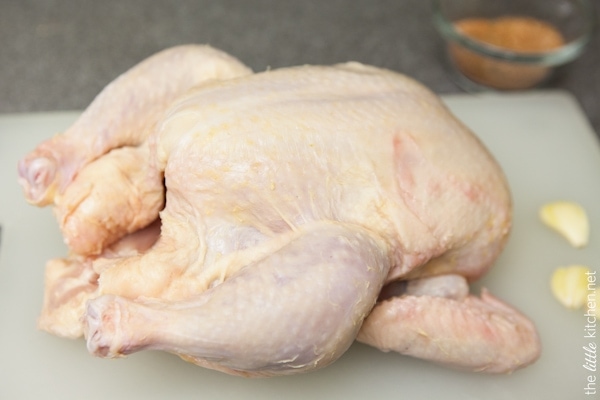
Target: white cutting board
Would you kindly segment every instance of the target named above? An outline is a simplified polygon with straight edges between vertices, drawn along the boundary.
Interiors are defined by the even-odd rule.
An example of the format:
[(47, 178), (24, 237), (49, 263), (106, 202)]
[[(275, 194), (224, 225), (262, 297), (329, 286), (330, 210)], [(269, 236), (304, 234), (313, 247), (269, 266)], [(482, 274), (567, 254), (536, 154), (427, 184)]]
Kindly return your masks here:
[[(559, 92), (535, 92), (521, 95), (461, 95), (444, 97), (450, 108), (481, 137), (504, 168), (513, 190), (515, 209), (514, 229), (508, 247), (492, 272), (482, 281), (493, 293), (515, 305), (532, 318), (539, 328), (543, 344), (542, 358), (535, 364), (510, 375), (486, 375), (456, 371), (394, 354), (386, 354), (357, 343), (334, 365), (316, 372), (300, 376), (264, 379), (237, 378), (191, 365), (168, 353), (144, 352), (119, 360), (97, 359), (87, 354), (83, 341), (60, 339), (36, 330), (35, 326), (42, 300), (44, 266), (47, 259), (64, 256), (66, 252), (50, 210), (36, 208), (26, 204), (16, 183), (16, 162), (41, 140), (61, 131), (75, 119), (77, 113), (28, 114), (0, 116), (0, 224), (2, 228), (0, 250), (0, 399), (262, 399), (368, 399), (374, 397), (400, 399), (562, 399), (595, 398), (584, 394), (587, 376), (594, 375), (600, 394), (600, 373), (592, 373), (582, 367), (585, 355), (582, 346), (592, 340), (600, 346), (600, 339), (584, 339), (584, 311), (567, 311), (555, 301), (549, 290), (549, 277), (556, 266), (583, 262), (598, 271), (600, 267), (600, 145), (575, 101), (567, 94)], [(572, 199), (580, 202), (588, 210), (592, 228), (591, 243), (586, 249), (576, 250), (538, 221), (537, 210), (542, 203), (558, 199)]]

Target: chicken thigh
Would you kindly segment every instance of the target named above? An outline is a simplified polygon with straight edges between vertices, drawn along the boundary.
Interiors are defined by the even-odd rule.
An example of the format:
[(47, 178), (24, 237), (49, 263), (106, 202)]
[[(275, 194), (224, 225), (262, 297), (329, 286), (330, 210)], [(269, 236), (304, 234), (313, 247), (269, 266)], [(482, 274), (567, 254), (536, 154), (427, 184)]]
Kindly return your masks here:
[(90, 353), (103, 357), (117, 357), (144, 349), (166, 350), (199, 365), (242, 376), (268, 376), (311, 371), (334, 362), (356, 339), (376, 347), (471, 370), (506, 372), (528, 365), (539, 356), (540, 344), (533, 322), (486, 291), (479, 297), (469, 294), (468, 283), (484, 275), (504, 247), (511, 223), (510, 194), (502, 172), (490, 154), (465, 126), (453, 117), (436, 96), (417, 82), (393, 72), (356, 63), (285, 68), (253, 74), (234, 58), (206, 46), (182, 46), (164, 51), (128, 71), (104, 90), (68, 131), (43, 143), (19, 163), (20, 182), (30, 203), (53, 204), (64, 236), (73, 253), (66, 259), (48, 262), (45, 298), (40, 327), (65, 337), (85, 336)]

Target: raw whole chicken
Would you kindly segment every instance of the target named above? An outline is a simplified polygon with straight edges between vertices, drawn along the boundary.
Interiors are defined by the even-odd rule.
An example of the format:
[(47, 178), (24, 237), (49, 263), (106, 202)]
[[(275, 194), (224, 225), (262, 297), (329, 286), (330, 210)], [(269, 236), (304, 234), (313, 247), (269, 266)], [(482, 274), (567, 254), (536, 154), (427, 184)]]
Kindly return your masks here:
[(208, 46), (185, 45), (167, 49), (138, 64), (104, 89), (69, 130), (42, 143), (19, 163), (19, 180), (29, 203), (53, 206), (70, 253), (67, 258), (48, 261), (41, 328), (63, 337), (86, 337), (89, 352), (100, 357), (117, 357), (145, 349), (165, 350), (202, 366), (242, 376), (270, 376), (312, 371), (334, 362), (356, 339), (375, 347), (470, 370), (506, 373), (534, 362), (540, 354), (540, 343), (532, 321), (485, 290), (478, 296), (469, 293), (468, 283), (484, 275), (504, 247), (511, 223), (511, 202), (508, 187), (500, 168), (475, 136), (451, 114), (434, 94), (416, 82), (398, 73), (356, 63), (327, 66), (300, 66), (255, 73), (234, 58)]

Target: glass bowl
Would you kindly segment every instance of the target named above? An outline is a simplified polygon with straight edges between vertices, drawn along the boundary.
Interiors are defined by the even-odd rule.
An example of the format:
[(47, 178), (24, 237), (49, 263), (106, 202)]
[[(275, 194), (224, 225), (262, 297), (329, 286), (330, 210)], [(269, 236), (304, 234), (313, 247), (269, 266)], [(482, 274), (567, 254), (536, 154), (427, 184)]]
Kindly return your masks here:
[(582, 0), (432, 0), (434, 24), (446, 43), (447, 54), (454, 74), (460, 86), (469, 91), (490, 90), (522, 90), (540, 86), (549, 79), (556, 68), (575, 59), (583, 52), (595, 29), (595, 13), (590, 1)]

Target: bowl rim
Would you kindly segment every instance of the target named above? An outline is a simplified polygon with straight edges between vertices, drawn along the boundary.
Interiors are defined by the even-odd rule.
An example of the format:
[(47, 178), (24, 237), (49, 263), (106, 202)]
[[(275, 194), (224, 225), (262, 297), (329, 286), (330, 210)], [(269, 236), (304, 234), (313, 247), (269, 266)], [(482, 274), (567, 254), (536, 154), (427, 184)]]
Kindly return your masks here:
[(445, 39), (460, 45), (472, 51), (482, 55), (501, 60), (525, 64), (531, 64), (547, 66), (554, 66), (564, 64), (574, 59), (581, 54), (591, 38), (596, 28), (595, 17), (595, 10), (592, 2), (584, 0), (576, 0), (581, 6), (586, 23), (582, 34), (575, 39), (554, 50), (543, 52), (523, 52), (515, 51), (483, 42), (465, 35), (455, 28), (453, 23), (446, 19), (441, 9), (441, 2), (444, 0), (431, 0), (433, 9), (433, 21), (435, 26), (439, 32)]

